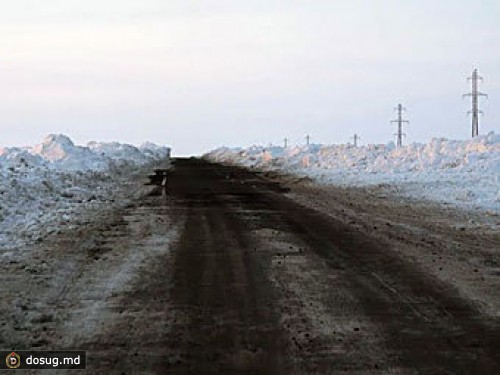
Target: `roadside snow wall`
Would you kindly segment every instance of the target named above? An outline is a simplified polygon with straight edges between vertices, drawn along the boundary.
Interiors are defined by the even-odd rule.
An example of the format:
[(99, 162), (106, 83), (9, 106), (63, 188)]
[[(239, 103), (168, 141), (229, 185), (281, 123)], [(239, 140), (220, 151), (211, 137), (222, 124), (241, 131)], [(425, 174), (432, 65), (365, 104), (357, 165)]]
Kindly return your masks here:
[(456, 141), (443, 138), (436, 138), (425, 144), (414, 143), (397, 149), (393, 143), (355, 147), (351, 145), (313, 145), (287, 148), (272, 146), (268, 147), (254, 146), (246, 149), (238, 148), (219, 148), (205, 155), (210, 160), (266, 169), (279, 170), (303, 176), (308, 176), (321, 183), (334, 184), (344, 186), (363, 186), (378, 185), (390, 187), (396, 194), (449, 203), (468, 208), (476, 207), (500, 213), (500, 136), (493, 133), (489, 134), (465, 141)]
[(40, 240), (44, 234), (56, 231), (60, 227), (69, 223), (71, 218), (84, 208), (89, 208), (113, 201), (115, 187), (112, 175), (124, 170), (156, 161), (166, 160), (171, 152), (169, 148), (148, 143), (138, 147), (126, 144), (90, 142), (87, 147), (76, 146), (68, 136), (51, 134), (46, 137), (41, 144), (31, 147), (0, 148), (0, 261), (3, 250), (15, 247), (26, 241)]

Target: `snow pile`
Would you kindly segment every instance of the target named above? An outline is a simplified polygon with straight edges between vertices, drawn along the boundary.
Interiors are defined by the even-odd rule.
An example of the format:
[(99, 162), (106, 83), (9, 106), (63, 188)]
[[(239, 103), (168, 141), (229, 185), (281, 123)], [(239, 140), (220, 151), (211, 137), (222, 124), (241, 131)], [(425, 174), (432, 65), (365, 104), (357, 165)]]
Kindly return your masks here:
[(46, 137), (42, 143), (32, 148), (28, 148), (25, 150), (33, 155), (39, 155), (44, 161), (49, 162), (52, 167), (65, 170), (85, 170), (102, 171), (118, 164), (132, 163), (133, 164), (142, 164), (169, 156), (170, 150), (168, 147), (160, 146), (150, 143), (145, 144), (139, 148), (128, 144), (123, 144), (116, 142), (105, 143), (101, 142), (89, 142), (87, 147), (76, 146), (69, 137), (60, 134), (58, 135), (51, 134)]
[(53, 169), (68, 171), (104, 171), (119, 165), (130, 164), (141, 165), (156, 160), (164, 159), (170, 157), (170, 149), (164, 146), (160, 146), (150, 143), (146, 143), (138, 147), (116, 142), (105, 143), (101, 142), (89, 142), (87, 147), (75, 145), (68, 136), (51, 134), (44, 138), (42, 143), (32, 147), (19, 148), (15, 147), (9, 148), (0, 148), (0, 167), (5, 167), (12, 163), (25, 163), (32, 166), (47, 166)]
[(108, 165), (108, 160), (101, 157), (92, 151), (87, 147), (76, 146), (70, 138), (64, 135), (56, 135), (53, 134), (46, 136), (42, 143), (28, 150), (29, 153), (39, 156), (53, 167), (58, 169), (69, 170), (104, 170)]
[(492, 133), (466, 141), (455, 141), (442, 138), (433, 139), (427, 144), (414, 143), (397, 149), (393, 143), (355, 147), (351, 145), (315, 145), (286, 148), (273, 146), (267, 147), (254, 146), (247, 149), (238, 149), (221, 148), (213, 151), (206, 156), (215, 161), (241, 164), (250, 167), (269, 168), (311, 177), (320, 182), (349, 186), (387, 185), (403, 195), (451, 203), (471, 207), (478, 207), (500, 211), (500, 136)]
[(170, 158), (171, 152), (170, 148), (165, 147), (163, 146), (159, 146), (153, 143), (149, 142), (145, 142), (139, 146), (139, 150), (145, 155), (150, 157), (154, 159), (158, 159), (165, 158), (165, 157)]
[(89, 149), (96, 154), (100, 155), (102, 157), (108, 158), (116, 162), (121, 163), (131, 162), (137, 164), (142, 164), (147, 162), (150, 160), (150, 156), (147, 155), (140, 150), (138, 148), (128, 144), (121, 144), (117, 142), (104, 143), (96, 142), (90, 142), (88, 145)]
[(106, 157), (120, 164), (126, 163), (143, 164), (151, 161), (152, 160), (158, 160), (170, 157), (170, 149), (166, 147), (157, 145), (151, 142), (147, 142), (138, 147), (127, 144), (123, 144), (116, 142), (111, 142), (107, 143), (101, 142), (89, 142), (87, 146), (95, 153), (103, 157)]
[(170, 154), (170, 148), (149, 144), (138, 147), (117, 143), (104, 143), (90, 142), (88, 147), (77, 146), (66, 135), (51, 135), (46, 137), (41, 144), (31, 147), (0, 148), (0, 250), (19, 246), (26, 240), (38, 240), (46, 234), (58, 230), (60, 226), (68, 225), (81, 209), (92, 207), (112, 202), (117, 188), (117, 171), (123, 172), (148, 163), (165, 160)]

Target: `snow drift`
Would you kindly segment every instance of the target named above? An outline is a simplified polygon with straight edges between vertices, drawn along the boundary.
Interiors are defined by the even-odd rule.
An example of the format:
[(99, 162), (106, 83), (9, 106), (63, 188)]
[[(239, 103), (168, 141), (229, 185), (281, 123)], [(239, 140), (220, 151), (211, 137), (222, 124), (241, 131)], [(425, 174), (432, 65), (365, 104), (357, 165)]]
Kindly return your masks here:
[(246, 149), (236, 148), (218, 148), (205, 156), (210, 159), (223, 162), (234, 163), (251, 167), (268, 168), (311, 177), (320, 182), (348, 186), (389, 185), (393, 190), (403, 195), (451, 203), (462, 206), (475, 207), (500, 211), (500, 136), (492, 133), (465, 141), (457, 141), (440, 138), (433, 139), (427, 144), (414, 143), (397, 149), (393, 143), (355, 147), (351, 145), (319, 145), (301, 146), (286, 148), (274, 146), (266, 147), (254, 146)]
[(112, 201), (116, 187), (111, 175), (127, 167), (132, 168), (156, 161), (169, 159), (170, 148), (149, 143), (139, 147), (115, 142), (109, 143), (90, 142), (86, 147), (75, 145), (68, 136), (50, 134), (41, 143), (33, 147), (16, 147), (0, 148), (0, 250), (15, 247), (27, 240), (36, 240), (66, 224), (79, 210)]

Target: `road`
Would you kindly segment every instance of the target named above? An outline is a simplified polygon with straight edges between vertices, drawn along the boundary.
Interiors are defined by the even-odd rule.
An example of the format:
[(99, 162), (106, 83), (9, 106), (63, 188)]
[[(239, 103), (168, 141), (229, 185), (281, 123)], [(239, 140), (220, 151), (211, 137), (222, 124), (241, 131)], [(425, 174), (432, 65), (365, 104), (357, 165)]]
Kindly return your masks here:
[[(414, 370), (432, 373), (495, 373), (500, 363), (500, 331), (497, 323), (482, 318), (472, 305), (461, 299), (455, 291), (426, 274), (420, 273), (377, 242), (322, 214), (299, 205), (286, 197), (278, 185), (245, 170), (213, 164), (194, 159), (178, 159), (168, 187), (168, 194), (173, 197), (177, 209), (185, 211), (186, 219), (184, 231), (177, 246), (170, 306), (182, 319), (174, 324), (170, 333), (161, 344), (169, 359), (156, 364), (170, 373), (235, 373), (251, 371), (257, 373), (319, 372), (387, 370)], [(325, 263), (317, 275), (319, 288), (310, 287), (300, 293), (324, 294), (321, 309), (312, 314), (286, 305), (286, 286), (280, 288), (276, 280), (281, 269), (271, 266), (280, 257), (284, 263), (296, 256), (307, 259), (308, 255)], [(353, 320), (366, 320), (367, 333), (358, 335), (358, 339), (383, 344), (384, 348), (364, 348), (351, 333), (340, 351), (330, 350), (329, 346), (338, 347), (334, 337), (327, 337), (312, 320), (340, 318), (343, 326), (350, 326), (350, 308)], [(280, 253), (265, 244), (273, 242), (278, 234), (289, 249), (297, 242), (304, 244), (299, 250)], [(283, 324), (285, 315), (292, 322), (294, 313), (303, 320), (298, 331)], [(329, 279), (332, 290), (330, 299), (324, 285)], [(355, 334), (363, 329), (362, 325), (351, 329)], [(266, 232), (262, 239), (256, 238), (262, 230)], [(348, 297), (338, 297), (339, 290)], [(357, 303), (344, 303), (353, 298)]]
[[(223, 373), (285, 374), (296, 373), (365, 373), (494, 374), (500, 366), (500, 325), (498, 319), (486, 316), (454, 288), (405, 260), (387, 244), (323, 213), (301, 205), (287, 196), (286, 188), (256, 172), (191, 158), (176, 160), (165, 193), (159, 186), (115, 218), (117, 224), (108, 224), (108, 230), (120, 231), (107, 243), (109, 260), (93, 258), (78, 275), (84, 275), (100, 261), (102, 269), (114, 270), (109, 262), (123, 262), (115, 268), (136, 274), (125, 289), (95, 292), (108, 306), (102, 310), (72, 307), (72, 313), (55, 313), (46, 345), (89, 350), (89, 368), (96, 373), (218, 374)], [(58, 297), (56, 310), (65, 306), (64, 301), (78, 299), (82, 289), (91, 292), (93, 283), (117, 285), (118, 270), (112, 281), (96, 281), (95, 272), (79, 281), (69, 280), (65, 298)], [(64, 342), (61, 335), (70, 331), (92, 314), (96, 316), (92, 331), (84, 330)], [(136, 258), (138, 254), (148, 254), (149, 260)]]

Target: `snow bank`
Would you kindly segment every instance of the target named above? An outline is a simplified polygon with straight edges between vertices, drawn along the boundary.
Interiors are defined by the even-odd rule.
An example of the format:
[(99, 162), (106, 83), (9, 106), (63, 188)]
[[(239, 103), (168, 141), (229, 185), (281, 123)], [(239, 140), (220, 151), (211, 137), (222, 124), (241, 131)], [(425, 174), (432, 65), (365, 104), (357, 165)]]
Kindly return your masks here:
[(389, 185), (400, 194), (470, 207), (476, 207), (500, 211), (500, 135), (490, 134), (466, 141), (455, 141), (442, 138), (433, 139), (427, 144), (414, 143), (397, 149), (393, 143), (355, 147), (351, 145), (315, 145), (287, 148), (273, 146), (269, 147), (254, 146), (247, 149), (220, 148), (209, 153), (205, 156), (216, 161), (235, 163), (251, 167), (269, 168), (311, 177), (322, 183), (330, 183), (345, 186)]
[(42, 143), (28, 150), (31, 154), (39, 156), (53, 167), (58, 169), (75, 171), (80, 170), (104, 170), (108, 165), (108, 160), (101, 157), (97, 154), (87, 147), (76, 146), (69, 137), (62, 135), (57, 135), (51, 134), (46, 137)]
[(31, 240), (39, 240), (44, 234), (52, 232), (69, 223), (71, 218), (82, 209), (113, 201), (116, 181), (111, 177), (119, 168), (133, 167), (168, 158), (170, 151), (169, 147), (158, 146), (150, 143), (137, 147), (125, 144), (91, 142), (85, 147), (75, 145), (68, 136), (50, 134), (41, 143), (33, 147), (16, 147), (0, 148), (0, 250), (14, 247)]

